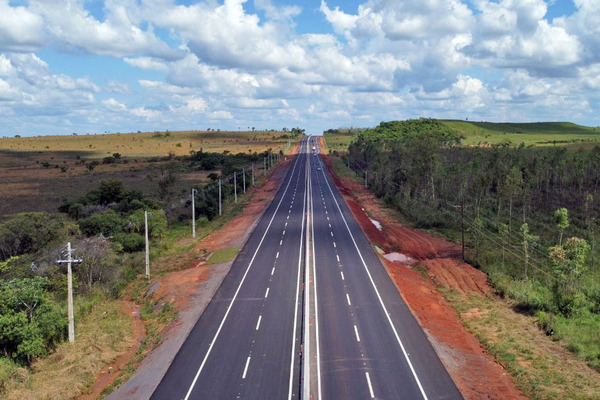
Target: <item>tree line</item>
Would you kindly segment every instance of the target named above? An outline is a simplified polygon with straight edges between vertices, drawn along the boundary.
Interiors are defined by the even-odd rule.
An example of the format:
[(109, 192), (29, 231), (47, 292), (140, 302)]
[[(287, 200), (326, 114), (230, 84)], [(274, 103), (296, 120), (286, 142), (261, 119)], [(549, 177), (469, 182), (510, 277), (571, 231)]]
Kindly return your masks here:
[[(466, 231), (467, 260), (488, 272), (498, 291), (509, 295), (530, 312), (549, 313), (567, 318), (583, 313), (600, 314), (600, 296), (597, 236), (600, 206), (600, 147), (584, 150), (570, 150), (564, 147), (529, 147), (504, 143), (485, 148), (460, 146), (462, 136), (433, 118), (386, 122), (357, 134), (344, 157), (348, 166), (365, 179), (370, 189), (387, 203), (397, 209), (419, 228), (438, 228), (459, 233), (462, 221)], [(596, 345), (593, 365), (600, 368), (600, 346)], [(548, 332), (553, 332), (552, 324), (545, 324)], [(600, 328), (600, 318), (593, 318)]]

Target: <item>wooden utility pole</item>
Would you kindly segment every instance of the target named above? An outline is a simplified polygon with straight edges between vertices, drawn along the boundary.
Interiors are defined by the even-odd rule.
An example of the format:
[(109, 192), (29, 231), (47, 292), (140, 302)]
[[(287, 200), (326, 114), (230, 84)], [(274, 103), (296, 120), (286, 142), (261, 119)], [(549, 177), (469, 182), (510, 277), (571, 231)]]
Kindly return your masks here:
[(67, 249), (67, 260), (58, 260), (57, 263), (67, 263), (68, 281), (68, 337), (70, 343), (74, 343), (75, 338), (74, 335), (74, 321), (73, 298), (72, 273), (72, 263), (80, 263), (84, 261), (81, 259), (73, 259), (72, 256), (71, 242), (68, 242)]
[(223, 180), (219, 179), (219, 215), (222, 215), (222, 198), (221, 200), (222, 193), (221, 184), (222, 186), (222, 181)]
[(246, 177), (245, 168), (243, 168), (243, 175), (242, 173), (243, 179), (243, 193), (246, 194)]

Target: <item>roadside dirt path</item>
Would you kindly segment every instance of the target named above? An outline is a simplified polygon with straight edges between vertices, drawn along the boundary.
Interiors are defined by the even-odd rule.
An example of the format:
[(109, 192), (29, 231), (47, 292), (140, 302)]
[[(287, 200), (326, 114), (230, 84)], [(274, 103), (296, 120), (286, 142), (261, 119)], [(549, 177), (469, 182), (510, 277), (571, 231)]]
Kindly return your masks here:
[(112, 384), (119, 375), (120, 371), (127, 366), (129, 362), (135, 355), (146, 335), (146, 329), (144, 324), (140, 317), (140, 307), (136, 304), (130, 301), (121, 300), (121, 313), (130, 316), (132, 333), (135, 339), (135, 345), (131, 347), (124, 353), (119, 356), (110, 364), (105, 366), (100, 373), (95, 377), (94, 384), (86, 391), (88, 392), (75, 398), (78, 400), (94, 400), (99, 398), (103, 390)]
[[(336, 184), (368, 238), (385, 253), (399, 252), (403, 256), (408, 256), (427, 270), (427, 277), (412, 269), (405, 263), (381, 259), (398, 288), (403, 298), (423, 328), (433, 346), (461, 392), (468, 399), (525, 399), (526, 397), (519, 391), (506, 370), (494, 361), (478, 341), (475, 336), (464, 328), (455, 310), (436, 289), (436, 285), (453, 289), (465, 294), (491, 295), (492, 289), (487, 280), (487, 275), (469, 265), (460, 262), (460, 249), (454, 244), (443, 239), (434, 237), (402, 225), (389, 215), (389, 211), (382, 207), (378, 199), (362, 185), (350, 179), (341, 179), (336, 176), (330, 164), (331, 160), (324, 153), (323, 156)], [(381, 230), (376, 227), (371, 218), (381, 223)]]

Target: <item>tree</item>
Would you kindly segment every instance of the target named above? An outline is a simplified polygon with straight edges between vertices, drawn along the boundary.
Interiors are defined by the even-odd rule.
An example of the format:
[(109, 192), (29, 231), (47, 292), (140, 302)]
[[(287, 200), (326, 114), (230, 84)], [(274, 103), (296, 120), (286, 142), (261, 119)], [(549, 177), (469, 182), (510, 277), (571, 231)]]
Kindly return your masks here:
[(29, 363), (36, 357), (43, 356), (60, 341), (66, 336), (67, 316), (56, 304), (51, 302), (45, 288), (48, 282), (47, 278), (35, 277), (36, 278), (16, 279), (8, 281), (0, 281), (0, 351), (13, 360), (24, 363)]
[(107, 239), (100, 237), (95, 237), (84, 239), (75, 243), (77, 254), (84, 260), (75, 270), (81, 282), (86, 284), (89, 291), (94, 283), (100, 283), (104, 280), (108, 279), (111, 271), (110, 267), (115, 265), (115, 254), (112, 243)]
[(93, 160), (88, 163), (86, 163), (86, 169), (91, 172), (92, 171), (93, 171), (96, 166), (100, 164), (99, 163), (97, 160)]
[(568, 228), (570, 224), (568, 214), (568, 209), (563, 207), (556, 210), (554, 214), (554, 220), (556, 224), (559, 231), (559, 246), (561, 246), (564, 232), (566, 228)]
[(502, 191), (503, 195), (507, 197), (509, 201), (509, 221), (508, 219), (509, 233), (511, 230), (512, 212), (513, 202), (514, 198), (519, 196), (519, 194), (522, 190), (523, 184), (523, 176), (521, 170), (517, 166), (513, 166), (506, 177), (504, 183), (502, 187)]
[(161, 175), (158, 184), (159, 188), (158, 192), (161, 199), (163, 199), (172, 194), (172, 190), (174, 186), (177, 181), (177, 175), (171, 167), (166, 169), (161, 169)]
[(52, 242), (62, 239), (66, 236), (71, 224), (67, 224), (63, 216), (40, 212), (34, 212), (32, 213), (23, 213), (17, 214), (13, 217), (0, 222), (0, 260), (4, 260), (11, 257), (34, 252), (48, 245)]
[(106, 205), (112, 203), (117, 203), (121, 201), (126, 196), (127, 192), (123, 182), (119, 179), (105, 179), (100, 182), (99, 193), (99, 199), (101, 205)]
[(522, 246), (524, 254), (525, 261), (524, 262), (524, 271), (525, 277), (527, 280), (528, 276), (529, 254), (530, 254), (529, 250), (539, 241), (539, 236), (531, 234), (530, 235), (528, 223), (522, 224), (520, 229), (522, 236)]
[(86, 218), (82, 218), (77, 222), (82, 233), (88, 236), (94, 236), (102, 234), (103, 236), (108, 237), (121, 231), (123, 227), (123, 221), (114, 210), (110, 209), (104, 212), (94, 214)]
[[(162, 238), (166, 232), (167, 226), (167, 221), (165, 211), (161, 209), (148, 210), (148, 228), (150, 237), (155, 238)], [(130, 232), (143, 233), (145, 229), (145, 223), (144, 210), (140, 209), (134, 212), (129, 218), (127, 225), (127, 227)]]
[[(558, 279), (558, 284), (561, 288), (562, 296), (561, 303), (569, 304), (576, 291), (580, 290), (580, 282), (581, 278), (586, 271), (586, 260), (590, 250), (589, 244), (582, 238), (572, 237), (567, 239), (564, 245), (555, 246), (549, 249), (552, 267)], [(564, 308), (564, 304), (559, 304), (559, 307)], [(566, 309), (569, 314), (572, 310)]]

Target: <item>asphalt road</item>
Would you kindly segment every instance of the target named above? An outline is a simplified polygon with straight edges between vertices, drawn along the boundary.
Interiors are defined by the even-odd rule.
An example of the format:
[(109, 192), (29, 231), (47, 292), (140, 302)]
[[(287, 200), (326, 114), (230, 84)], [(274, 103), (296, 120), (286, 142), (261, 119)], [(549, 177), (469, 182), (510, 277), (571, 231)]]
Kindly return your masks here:
[(312, 146), (318, 147), (314, 138), (304, 138), (302, 146), (277, 194), (233, 264), (230, 272), (191, 332), (153, 395), (153, 399), (344, 399), (449, 399), (462, 398), (418, 324), (402, 300), (396, 288), (320, 162), (320, 156), (314, 154)]

